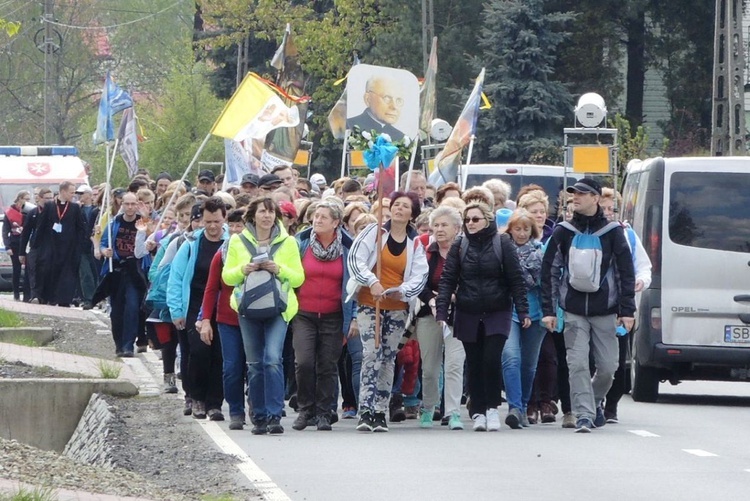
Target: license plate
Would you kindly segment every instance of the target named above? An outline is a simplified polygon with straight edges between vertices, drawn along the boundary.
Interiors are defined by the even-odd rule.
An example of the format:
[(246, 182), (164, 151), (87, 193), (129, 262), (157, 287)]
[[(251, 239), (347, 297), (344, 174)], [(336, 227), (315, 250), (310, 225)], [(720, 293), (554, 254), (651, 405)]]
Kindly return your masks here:
[(728, 343), (746, 343), (750, 344), (750, 326), (746, 325), (726, 325), (724, 335), (724, 341)]

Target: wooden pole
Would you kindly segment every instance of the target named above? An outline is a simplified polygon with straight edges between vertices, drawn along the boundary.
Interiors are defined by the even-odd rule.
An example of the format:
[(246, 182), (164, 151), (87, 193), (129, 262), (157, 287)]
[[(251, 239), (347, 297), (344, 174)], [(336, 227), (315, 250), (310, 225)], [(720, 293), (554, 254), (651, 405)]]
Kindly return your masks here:
[[(405, 189), (404, 191), (408, 192), (410, 188), (411, 178), (411, 173), (414, 167), (415, 160), (417, 147), (419, 142), (419, 135), (413, 142), (413, 145), (410, 160), (409, 171), (408, 169), (409, 174), (406, 179)], [(398, 175), (396, 175), (396, 179), (398, 182)]]
[[(109, 150), (109, 143), (107, 143), (107, 157), (109, 161), (106, 172), (106, 185), (108, 190), (110, 190), (111, 182), (111, 177), (114, 161), (116, 157), (116, 153), (119, 142), (119, 138), (116, 137), (113, 151), (110, 159)], [(106, 210), (108, 215), (107, 224), (108, 248), (112, 249), (114, 245), (112, 234), (112, 225), (113, 217), (111, 213), (112, 199), (110, 192), (107, 201)], [(108, 263), (109, 271), (113, 272), (113, 257), (109, 257)]]
[[(378, 223), (376, 241), (376, 277), (380, 282), (382, 269), (382, 235), (383, 213), (382, 201), (383, 199), (383, 178), (385, 166), (381, 164), (377, 190), (377, 199), (380, 207), (377, 215)], [(380, 347), (381, 331), (380, 304), (380, 299), (375, 297), (375, 319), (374, 342), (376, 350)]]

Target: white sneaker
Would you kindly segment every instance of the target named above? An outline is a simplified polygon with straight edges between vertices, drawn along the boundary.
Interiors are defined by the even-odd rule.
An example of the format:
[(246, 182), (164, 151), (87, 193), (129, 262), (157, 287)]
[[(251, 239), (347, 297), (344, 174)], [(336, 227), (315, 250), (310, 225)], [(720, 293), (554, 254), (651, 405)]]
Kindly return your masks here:
[(473, 424), (473, 431), (487, 431), (487, 417), (483, 414), (476, 414), (472, 416)]
[(488, 431), (499, 431), (501, 427), (501, 423), (498, 408), (491, 408), (487, 410), (486, 421)]

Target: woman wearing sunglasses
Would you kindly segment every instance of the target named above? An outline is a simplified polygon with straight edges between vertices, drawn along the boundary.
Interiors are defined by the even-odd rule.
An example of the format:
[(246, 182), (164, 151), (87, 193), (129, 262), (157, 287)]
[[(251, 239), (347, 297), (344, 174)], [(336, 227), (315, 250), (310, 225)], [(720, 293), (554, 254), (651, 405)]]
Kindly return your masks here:
[(448, 254), (440, 281), (436, 305), (436, 319), (444, 326), (448, 320), (451, 298), (455, 292), (454, 336), (463, 343), (466, 355), (470, 400), (469, 413), (472, 418), (474, 431), (498, 431), (501, 427), (498, 407), (501, 402), (501, 357), (504, 345), (510, 331), (513, 307), (515, 305), (519, 321), (525, 329), (530, 325), (525, 285), (521, 267), (514, 246), (507, 234), (499, 235), (492, 210), (486, 203), (473, 201), (469, 203), (464, 211), (464, 236), (454, 242)]

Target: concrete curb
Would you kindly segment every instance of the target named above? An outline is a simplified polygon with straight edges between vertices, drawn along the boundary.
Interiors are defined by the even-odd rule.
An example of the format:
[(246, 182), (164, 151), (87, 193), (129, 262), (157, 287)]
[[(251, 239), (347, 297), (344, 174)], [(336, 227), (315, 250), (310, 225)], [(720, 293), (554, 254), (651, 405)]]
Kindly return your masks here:
[(19, 338), (29, 338), (35, 341), (40, 347), (48, 344), (54, 340), (54, 332), (52, 328), (46, 327), (4, 327), (0, 329), (0, 342), (12, 343)]

